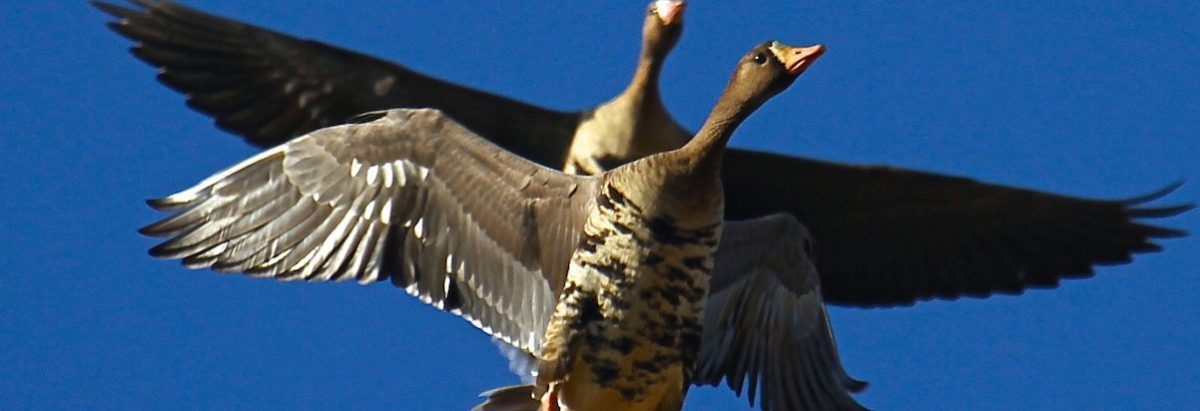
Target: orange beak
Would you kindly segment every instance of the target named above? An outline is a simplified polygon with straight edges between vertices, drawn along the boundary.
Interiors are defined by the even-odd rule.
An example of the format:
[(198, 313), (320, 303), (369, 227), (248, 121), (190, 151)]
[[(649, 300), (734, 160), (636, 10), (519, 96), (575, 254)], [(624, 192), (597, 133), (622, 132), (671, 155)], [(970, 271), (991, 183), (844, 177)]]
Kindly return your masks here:
[(808, 47), (791, 47), (778, 42), (772, 42), (769, 48), (779, 61), (783, 64), (790, 76), (797, 76), (802, 73), (825, 52), (825, 47), (821, 45), (816, 45)]
[(654, 2), (656, 11), (661, 21), (667, 26), (673, 25), (678, 21), (682, 19), (682, 13), (687, 2), (680, 0), (658, 0)]

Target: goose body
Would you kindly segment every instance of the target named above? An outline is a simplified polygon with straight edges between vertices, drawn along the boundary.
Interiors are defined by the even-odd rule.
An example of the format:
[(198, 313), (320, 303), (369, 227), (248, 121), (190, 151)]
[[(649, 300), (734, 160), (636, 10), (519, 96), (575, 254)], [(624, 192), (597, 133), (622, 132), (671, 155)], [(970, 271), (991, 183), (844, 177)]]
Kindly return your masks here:
[[(792, 48), (771, 42), (754, 48), (741, 62), (734, 78), (697, 137), (682, 148), (644, 158), (597, 176), (571, 176), (533, 164), (489, 143), (441, 113), (430, 110), (396, 110), (370, 114), (352, 124), (319, 130), (253, 157), (188, 189), (150, 204), (175, 214), (141, 231), (168, 239), (151, 251), (157, 256), (181, 259), (185, 265), (287, 280), (325, 281), (355, 279), (363, 283), (387, 280), (425, 301), (464, 318), (539, 362), (534, 385), (493, 391), (482, 410), (515, 400), (517, 409), (603, 410), (608, 409), (679, 410), (689, 385), (727, 382), (739, 393), (747, 380), (762, 399), (764, 409), (859, 408), (849, 393), (863, 387), (842, 370), (820, 298), (819, 283), (803, 251), (789, 246), (807, 241), (798, 222), (785, 216), (724, 224), (720, 166), (725, 145), (737, 124), (771, 96), (784, 89), (819, 56), (822, 48)], [(747, 357), (748, 347), (768, 347), (767, 352)]]
[[(671, 119), (658, 99), (656, 92), (654, 97), (639, 95), (647, 90), (627, 91), (614, 100), (586, 113), (586, 121), (582, 122), (573, 135), (565, 163), (562, 168), (564, 172), (580, 175), (596, 175), (626, 163), (649, 155), (679, 148), (689, 140), (690, 134)], [(614, 136), (637, 136), (637, 138), (614, 138)], [(632, 116), (628, 113), (641, 113)]]
[(720, 233), (722, 218), (719, 200), (685, 213), (635, 193), (653, 193), (660, 185), (616, 173), (603, 185), (597, 207), (585, 224), (580, 248), (573, 254), (563, 294), (547, 331), (548, 344), (540, 355), (539, 383), (551, 391), (546, 401), (561, 404), (564, 409), (679, 409), (690, 380), (689, 369), (695, 360), (702, 335), (701, 314)]
[(580, 241), (573, 253), (562, 294), (546, 331), (534, 395), (542, 400), (542, 410), (680, 410), (702, 342), (704, 305), (723, 227), (724, 199), (720, 176), (722, 153), (735, 128), (753, 111), (788, 86), (823, 53), (824, 47), (794, 48), (770, 41), (751, 50), (739, 63), (732, 79), (698, 134), (680, 149), (654, 154), (601, 174), (596, 205), (585, 220)]
[[(1178, 215), (1193, 206), (1147, 206), (1177, 185), (1146, 196), (1122, 200), (1093, 200), (893, 167), (852, 165), (733, 148), (725, 151), (722, 177), (726, 194), (725, 218), (733, 221), (784, 212), (801, 221), (816, 240), (817, 265), (826, 302), (865, 307), (908, 305), (924, 300), (1021, 293), (1026, 289), (1056, 287), (1063, 279), (1091, 277), (1095, 265), (1129, 262), (1134, 254), (1161, 250), (1155, 240), (1183, 236), (1183, 231), (1153, 225), (1146, 220)], [(662, 63), (682, 27), (676, 2), (653, 2), (643, 30), (643, 50), (637, 72), (630, 88), (607, 104), (578, 113), (552, 110), (443, 81), (377, 58), (196, 11), (175, 3), (134, 0), (137, 10), (101, 2), (93, 3), (119, 20), (110, 27), (137, 43), (132, 53), (160, 70), (159, 80), (189, 96), (189, 106), (216, 119), (218, 125), (261, 147), (272, 147), (319, 128), (339, 124), (357, 113), (394, 108), (435, 108), (473, 132), (539, 165), (581, 174), (593, 174), (653, 153), (679, 147), (692, 135), (670, 118), (658, 95), (657, 72), (643, 62)], [(674, 24), (662, 25), (669, 16), (668, 9), (675, 13)], [(648, 27), (663, 37), (646, 36)]]
[(680, 148), (691, 138), (692, 134), (677, 123), (664, 106), (658, 86), (662, 68), (668, 54), (673, 48), (681, 35), (684, 1), (655, 1), (650, 4), (650, 12), (643, 25), (642, 46), (632, 79), (627, 88), (615, 98), (593, 109), (583, 112), (578, 126), (570, 137), (570, 144), (562, 170), (570, 174), (596, 175), (626, 163), (653, 154)]

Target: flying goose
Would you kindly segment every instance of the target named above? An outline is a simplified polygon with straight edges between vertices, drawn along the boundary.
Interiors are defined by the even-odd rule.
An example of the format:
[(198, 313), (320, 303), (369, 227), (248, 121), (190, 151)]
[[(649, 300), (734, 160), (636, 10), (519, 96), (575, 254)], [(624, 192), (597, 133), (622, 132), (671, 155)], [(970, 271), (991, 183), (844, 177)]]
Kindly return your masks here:
[(820, 294), (819, 280), (802, 247), (808, 241), (802, 225), (786, 213), (724, 225), (720, 169), (725, 146), (735, 128), (764, 101), (786, 88), (824, 52), (821, 46), (796, 48), (770, 41), (752, 49), (739, 62), (732, 79), (699, 133), (680, 149), (655, 154), (596, 176), (574, 176), (540, 166), (495, 146), (438, 111), (398, 109), (364, 115), (358, 122), (319, 130), (263, 152), (184, 191), (149, 204), (175, 214), (141, 230), (145, 234), (169, 238), (151, 250), (157, 256), (181, 259), (186, 266), (288, 280), (373, 282), (387, 280), (429, 303), (460, 316), (539, 361), (535, 385), (494, 391), (491, 404), (519, 399), (522, 407), (578, 410), (601, 409), (662, 410), (679, 409), (690, 384), (719, 384), (723, 379), (740, 394), (746, 382), (766, 409), (861, 408), (849, 394), (865, 385), (849, 377), (841, 366)]
[(682, 34), (684, 0), (656, 0), (649, 3), (643, 26), (641, 50), (632, 80), (622, 93), (595, 108), (572, 112), (550, 110), (430, 77), (381, 59), (204, 13), (169, 1), (130, 0), (141, 9), (136, 10), (94, 0), (93, 5), (119, 19), (109, 27), (138, 43), (132, 54), (160, 69), (158, 79), (168, 86), (188, 95), (188, 106), (215, 118), (219, 128), (244, 136), (247, 142), (266, 149), (322, 127), (339, 124), (360, 113), (395, 108), (437, 108), (474, 132), (529, 159), (561, 169), (565, 163), (575, 173), (595, 174), (627, 160), (679, 147), (692, 136), (668, 115), (658, 91), (658, 78), (666, 58)]
[[(984, 297), (998, 293), (1018, 294), (1029, 288), (1055, 288), (1061, 279), (1090, 277), (1094, 265), (1130, 262), (1132, 254), (1162, 250), (1153, 240), (1186, 235), (1183, 231), (1149, 225), (1142, 220), (1180, 215), (1193, 205), (1154, 207), (1144, 205), (1178, 188), (1176, 184), (1146, 196), (1123, 200), (1093, 200), (985, 183), (965, 178), (887, 167), (843, 164), (733, 148), (726, 150), (723, 171), (727, 219), (743, 219), (785, 211), (804, 223), (815, 239), (823, 293), (828, 303), (853, 306), (897, 306), (935, 298)], [(552, 168), (590, 174), (594, 165), (608, 168), (683, 141), (691, 135), (672, 121), (659, 100), (656, 78), (661, 63), (680, 33), (679, 17), (671, 18), (671, 2), (653, 2), (648, 16), (638, 72), (645, 83), (631, 85), (621, 97), (642, 89), (644, 111), (636, 123), (657, 133), (609, 132), (606, 139), (589, 132), (577, 139), (586, 113), (604, 113), (604, 109), (572, 113), (558, 112), (441, 81), (376, 58), (211, 15), (173, 3), (132, 0), (138, 11), (100, 2), (93, 4), (119, 20), (109, 26), (137, 43), (132, 53), (158, 69), (160, 81), (189, 96), (189, 106), (215, 118), (219, 126), (266, 148), (361, 112), (401, 107), (439, 109), (474, 132), (523, 157)], [(618, 98), (604, 107), (619, 108), (629, 99)], [(661, 138), (631, 140), (633, 136), (656, 136)]]

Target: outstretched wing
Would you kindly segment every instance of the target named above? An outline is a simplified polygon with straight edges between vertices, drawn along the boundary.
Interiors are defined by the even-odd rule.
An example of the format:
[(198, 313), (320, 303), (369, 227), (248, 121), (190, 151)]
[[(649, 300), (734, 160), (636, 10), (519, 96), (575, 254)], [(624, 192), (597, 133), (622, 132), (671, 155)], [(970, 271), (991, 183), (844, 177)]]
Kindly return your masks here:
[(966, 296), (983, 297), (998, 293), (1017, 294), (1026, 289), (1056, 287), (1061, 279), (1091, 277), (1094, 265), (1129, 262), (1133, 254), (1162, 250), (1153, 240), (1186, 235), (1182, 231), (1150, 225), (1143, 220), (1172, 216), (1191, 209), (1193, 205), (1148, 207), (1144, 204), (1176, 189), (1176, 185), (1142, 198), (1113, 201), (1090, 200), (984, 183), (969, 179), (886, 167), (853, 166), (743, 150), (728, 151), (723, 166), (727, 219), (740, 219), (780, 212), (791, 213), (808, 227), (816, 241), (815, 261), (827, 303), (857, 306), (910, 305), (919, 300)]
[(786, 214), (777, 214), (757, 219), (726, 223), (717, 254), (704, 313), (703, 333), (694, 383), (698, 385), (718, 385), (722, 379), (740, 396), (745, 383), (749, 384), (749, 400), (752, 406), (758, 393), (763, 410), (836, 409), (863, 409), (849, 394), (865, 388), (866, 384), (849, 377), (841, 365), (835, 341), (822, 300), (820, 281), (805, 248), (811, 243), (807, 231), (794, 217)]
[(363, 284), (387, 279), (425, 301), (462, 316), (493, 335), (528, 352), (539, 352), (543, 332), (565, 278), (568, 264), (595, 191), (595, 179), (562, 174), (523, 160), (480, 138), (435, 110), (395, 110), (373, 114), (375, 121), (323, 129), (264, 152), (173, 196), (150, 202), (153, 207), (176, 214), (142, 229), (144, 234), (169, 238), (150, 252), (156, 256), (183, 260), (185, 266), (288, 280), (322, 281), (356, 279)]
[(341, 124), (359, 113), (396, 108), (437, 108), (477, 133), (522, 156), (544, 164), (562, 164), (579, 115), (553, 111), (433, 78), (377, 58), (198, 11), (169, 1), (132, 0), (137, 10), (97, 1), (92, 4), (119, 20), (108, 25), (116, 32), (136, 42), (131, 53), (159, 70), (158, 79), (168, 86), (187, 95), (190, 107), (214, 118), (219, 127), (242, 136), (255, 146), (270, 147), (319, 128)]

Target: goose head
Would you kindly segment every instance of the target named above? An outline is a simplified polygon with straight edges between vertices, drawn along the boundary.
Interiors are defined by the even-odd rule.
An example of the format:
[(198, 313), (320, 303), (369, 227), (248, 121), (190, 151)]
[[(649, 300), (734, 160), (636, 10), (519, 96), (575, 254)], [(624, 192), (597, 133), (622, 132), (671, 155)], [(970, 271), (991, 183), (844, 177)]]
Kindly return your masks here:
[(681, 36), (683, 23), (683, 13), (687, 2), (680, 0), (657, 0), (649, 3), (643, 27), (643, 54), (657, 60), (661, 60), (665, 58), (677, 43)]
[(825, 47), (821, 45), (806, 47), (792, 47), (776, 41), (768, 41), (753, 48), (742, 57), (726, 90), (723, 99), (735, 104), (746, 116), (769, 99), (787, 88), (819, 58), (824, 54)]
[(791, 47), (776, 41), (768, 41), (753, 48), (741, 58), (727, 86), (704, 124), (693, 139), (680, 151), (695, 159), (694, 164), (717, 169), (725, 146), (733, 132), (741, 122), (768, 100), (786, 89), (824, 53), (825, 49), (821, 44), (808, 47)]

